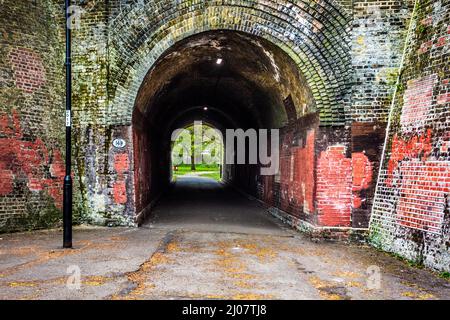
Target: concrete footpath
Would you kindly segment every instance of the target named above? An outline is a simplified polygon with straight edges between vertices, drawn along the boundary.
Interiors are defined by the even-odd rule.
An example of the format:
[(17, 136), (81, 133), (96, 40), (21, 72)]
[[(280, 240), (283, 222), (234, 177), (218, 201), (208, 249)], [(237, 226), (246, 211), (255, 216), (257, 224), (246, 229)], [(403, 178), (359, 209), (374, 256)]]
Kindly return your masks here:
[(74, 230), (74, 249), (61, 250), (61, 230), (54, 230), (0, 235), (0, 299), (450, 299), (450, 281), (439, 277), (429, 270), (412, 267), (397, 259), (367, 246), (325, 242), (314, 243), (303, 235), (288, 228), (270, 216), (258, 202), (250, 200), (210, 179), (198, 177), (187, 177), (178, 179), (176, 186), (156, 207), (152, 219), (139, 229), (122, 228), (78, 227)]

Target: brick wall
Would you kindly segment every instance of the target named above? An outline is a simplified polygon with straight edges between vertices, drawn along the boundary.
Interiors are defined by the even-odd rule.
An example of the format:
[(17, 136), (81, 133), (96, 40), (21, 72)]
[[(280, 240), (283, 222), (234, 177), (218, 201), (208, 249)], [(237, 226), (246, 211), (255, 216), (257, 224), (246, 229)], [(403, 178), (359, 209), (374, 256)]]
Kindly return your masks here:
[[(3, 0), (1, 4), (0, 17), (0, 190), (0, 232), (56, 226), (61, 220), (62, 184), (64, 173), (63, 135), (64, 131), (64, 76), (63, 35), (59, 17), (62, 8), (54, 1), (43, 1), (35, 2)], [(75, 222), (79, 216), (78, 207), (75, 207)]]
[[(104, 223), (112, 211), (119, 221), (121, 209), (129, 224), (133, 205), (137, 213), (154, 197), (147, 198), (141, 190), (151, 190), (151, 186), (142, 181), (139, 170), (150, 173), (146, 168), (137, 167), (130, 161), (129, 176), (140, 180), (137, 184), (130, 178), (126, 203), (117, 203), (114, 188), (117, 174), (111, 165), (115, 151), (112, 146), (113, 132), (122, 132), (122, 126), (130, 125), (138, 91), (150, 67), (174, 43), (193, 34), (209, 30), (222, 29), (241, 31), (266, 39), (282, 48), (299, 66), (311, 91), (322, 129), (307, 133), (305, 127), (292, 132), (293, 125), (284, 129), (284, 139), (303, 139), (301, 147), (296, 141), (282, 153), (283, 168), (279, 179), (256, 178), (258, 168), (242, 167), (229, 168), (231, 175), (225, 175), (252, 194), (261, 193), (260, 188), (265, 188), (264, 196), (276, 202), (280, 208), (315, 224), (363, 228), (367, 227), (374, 186), (374, 171), (378, 169), (379, 156), (376, 152), (381, 148), (384, 120), (393, 84), (385, 80), (388, 76), (395, 78), (391, 69), (398, 65), (401, 34), (408, 7), (407, 2), (371, 3), (354, 3), (350, 1), (278, 2), (276, 6), (270, 3), (252, 0), (199, 3), (164, 0), (153, 2), (134, 2), (122, 0), (112, 0), (107, 4), (103, 1), (95, 1), (82, 5), (83, 12), (80, 29), (74, 31), (75, 79), (75, 113), (77, 132), (89, 132), (89, 139), (82, 135), (77, 142), (77, 158), (86, 209), (95, 223)], [(346, 144), (343, 160), (343, 172), (359, 167), (354, 176), (372, 174), (371, 183), (361, 182), (355, 187), (352, 181), (339, 181), (339, 187), (333, 191), (324, 166), (333, 159), (329, 157), (327, 148)], [(125, 134), (122, 138), (130, 142), (126, 148), (131, 160), (144, 159), (136, 146), (144, 138)], [(352, 136), (353, 129), (363, 127), (366, 123), (366, 133), (378, 139), (373, 146), (358, 147), (358, 143), (364, 140), (364, 134)], [(387, 31), (396, 29), (391, 34), (390, 55), (377, 53), (377, 42), (384, 38)], [(322, 135), (334, 136), (332, 144), (323, 144), (311, 141)], [(381, 21), (376, 19), (367, 25), (374, 6), (382, 11)], [(367, 37), (363, 53), (355, 47), (362, 41), (358, 36), (364, 33)], [(352, 90), (352, 71), (362, 75)], [(346, 130), (338, 129), (345, 124), (350, 125), (354, 119), (360, 124)], [(342, 217), (335, 217), (340, 206), (346, 209)], [(352, 159), (353, 148), (364, 155)], [(370, 82), (376, 86), (373, 92), (367, 93)], [(333, 207), (331, 199), (334, 195), (339, 204)], [(322, 166), (311, 176), (311, 169), (316, 170), (318, 161)], [(303, 212), (307, 212), (320, 214), (312, 218)], [(371, 77), (370, 72), (376, 75), (376, 81)], [(367, 110), (358, 115), (357, 110)]]
[[(170, 165), (169, 152), (164, 153), (163, 149), (165, 144), (158, 143), (164, 140), (157, 131), (149, 125), (144, 115), (137, 109), (134, 112), (132, 128), (134, 141), (133, 157), (131, 161), (133, 161), (134, 179), (133, 184), (128, 187), (129, 193), (129, 199), (127, 203), (132, 206), (129, 212), (131, 218), (135, 218), (137, 223), (142, 223), (149, 214), (153, 206), (161, 194), (165, 191), (169, 184), (170, 170)], [(168, 145), (166, 152), (171, 148)], [(134, 196), (134, 204), (132, 200)]]
[[(254, 0), (201, 2), (163, 0), (157, 1), (99, 0), (95, 1), (73, 1), (79, 10), (74, 18), (73, 41), (73, 86), (74, 152), (73, 163), (78, 211), (87, 222), (103, 224), (134, 224), (134, 217), (154, 196), (147, 197), (137, 189), (150, 190), (152, 186), (145, 183), (139, 172), (150, 172), (140, 163), (136, 168), (135, 162), (139, 157), (143, 136), (135, 137), (130, 126), (138, 90), (151, 65), (174, 43), (193, 34), (209, 30), (225, 29), (245, 32), (265, 39), (279, 46), (298, 66), (314, 99), (314, 106), (307, 107), (317, 111), (321, 126), (342, 126), (351, 119), (352, 53), (351, 21), (355, 5), (350, 1), (301, 1), (294, 3), (287, 1), (270, 2)], [(17, 90), (12, 94), (2, 94), (2, 100), (17, 96), (32, 97), (27, 101), (6, 102), (2, 120), (6, 138), (28, 139), (33, 145), (5, 153), (9, 159), (23, 149), (35, 149), (34, 154), (43, 155), (41, 140), (49, 151), (40, 163), (45, 177), (37, 179), (30, 173), (24, 173), (31, 182), (31, 192), (46, 194), (57, 204), (60, 190), (56, 182), (60, 177), (51, 175), (58, 174), (63, 156), (54, 149), (60, 150), (63, 134), (55, 119), (61, 118), (63, 81), (63, 38), (61, 25), (62, 7), (49, 0), (37, 2), (31, 11), (24, 2), (15, 3), (8, 0), (5, 5), (3, 30), (8, 48), (2, 51), (2, 81)], [(316, 165), (320, 158), (320, 152), (328, 153), (326, 144), (323, 151), (316, 141), (326, 131), (329, 136), (334, 129), (307, 129), (295, 124), (295, 114), (291, 112), (291, 125), (283, 129), (286, 148), (283, 152), (283, 168), (279, 178), (273, 178), (265, 197), (274, 198), (280, 207), (299, 217), (319, 210), (324, 217), (333, 211), (326, 206), (324, 197), (328, 197), (336, 191), (320, 188), (318, 194), (321, 201), (316, 205), (316, 177), (311, 174)], [(4, 175), (1, 187), (3, 194), (12, 191), (18, 176), (13, 170), (23, 171), (24, 165), (5, 160), (1, 169)], [(256, 176), (257, 168), (235, 167), (231, 178), (239, 176), (237, 183), (253, 193), (257, 192)], [(347, 144), (344, 163), (352, 162), (350, 141), (347, 134), (342, 137), (335, 136), (333, 145)], [(366, 199), (365, 190), (351, 191), (346, 181), (345, 187), (352, 202), (356, 192)], [(124, 139), (126, 146), (120, 150), (112, 145), (115, 139)], [(30, 127), (34, 135), (13, 133)], [(120, 162), (129, 167), (117, 169), (117, 159), (127, 159)], [(365, 216), (367, 202), (360, 200), (363, 210), (361, 217)], [(58, 149), (47, 145), (47, 141), (58, 144)], [(59, 21), (59, 31), (55, 31), (54, 21)], [(396, 14), (396, 8), (382, 8)], [(11, 31), (19, 24), (24, 30)], [(29, 107), (30, 100), (34, 102), (34, 109)], [(159, 181), (152, 179), (153, 188)], [(161, 164), (156, 158), (151, 163)], [(321, 166), (320, 173), (327, 177)], [(357, 17), (364, 18), (365, 11)], [(39, 93), (49, 91), (46, 96)], [(50, 126), (50, 130), (40, 133)]]
[[(303, 228), (306, 223), (310, 229), (325, 228), (329, 229), (336, 228), (344, 230), (368, 228), (370, 212), (375, 186), (380, 151), (385, 130), (376, 127), (359, 124), (353, 128), (337, 127), (321, 127), (318, 113), (302, 117), (281, 130), (280, 137), (281, 152), (280, 157), (280, 170), (279, 175), (272, 177), (258, 177), (257, 189), (259, 198), (275, 210), (281, 210), (285, 219), (295, 227)], [(363, 137), (372, 141), (371, 145), (363, 144)]]
[(397, 89), (388, 131), (388, 139), (379, 178), (370, 226), (372, 243), (386, 250), (394, 252), (407, 258), (437, 269), (450, 271), (450, 247), (449, 218), (450, 164), (449, 149), (450, 143), (448, 61), (449, 13), (450, 1), (427, 1), (419, 0), (416, 5), (410, 30), (403, 67)]
[[(76, 167), (79, 173), (84, 207), (88, 213), (88, 221), (103, 224), (115, 218), (119, 224), (134, 224), (130, 212), (139, 213), (154, 197), (153, 193), (147, 196), (143, 195), (142, 190), (157, 190), (156, 185), (147, 185), (138, 174), (139, 170), (149, 173), (147, 169), (133, 166), (136, 159), (144, 160), (145, 155), (133, 154), (141, 150), (135, 146), (142, 142), (142, 135), (134, 141), (132, 134), (120, 136), (123, 127), (131, 124), (139, 89), (152, 64), (176, 42), (194, 34), (210, 30), (224, 29), (241, 31), (266, 39), (282, 48), (298, 65), (305, 77), (315, 99), (315, 108), (319, 109), (322, 124), (341, 124), (346, 120), (345, 108), (349, 106), (351, 70), (349, 27), (350, 23), (351, 1), (329, 1), (293, 3), (289, 1), (274, 3), (256, 0), (199, 2), (166, 0), (137, 2), (124, 0), (78, 2), (82, 10), (80, 25), (74, 32), (74, 115), (76, 138)], [(125, 203), (117, 203), (117, 183), (117, 173), (111, 163), (116, 151), (112, 145), (113, 134), (130, 142), (125, 150), (134, 161), (130, 161), (128, 195)], [(256, 168), (234, 168), (233, 177), (240, 177), (239, 184), (254, 193)], [(140, 181), (138, 186), (132, 177)], [(126, 199), (122, 193), (121, 202)], [(158, 179), (152, 179), (152, 184)]]
[(315, 188), (315, 140), (319, 122), (319, 117), (316, 113), (301, 118), (282, 129), (280, 133), (280, 163), (279, 174), (276, 176), (260, 176), (257, 183), (258, 197), (270, 206), (278, 208), (289, 214), (294, 218), (306, 221), (313, 222), (315, 210), (314, 198)]
[(352, 42), (352, 64), (354, 71), (354, 84), (352, 88), (351, 109), (351, 118), (357, 122), (387, 122), (389, 108), (398, 75), (398, 69), (400, 64), (407, 26), (412, 10), (412, 0), (392, 0), (384, 1), (362, 0), (354, 0), (353, 5)]

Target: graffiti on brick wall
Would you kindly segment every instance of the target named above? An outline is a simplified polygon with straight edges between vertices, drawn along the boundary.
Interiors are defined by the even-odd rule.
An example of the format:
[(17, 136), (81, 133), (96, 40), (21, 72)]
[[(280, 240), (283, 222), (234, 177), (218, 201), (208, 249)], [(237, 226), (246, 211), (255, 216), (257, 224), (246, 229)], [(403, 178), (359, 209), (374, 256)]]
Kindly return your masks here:
[(450, 33), (448, 22), (449, 5), (448, 1), (418, 1), (415, 7), (416, 14), (412, 16), (409, 42), (405, 46), (404, 64), (398, 80), (397, 93), (404, 92), (395, 96), (390, 119), (391, 123), (387, 133), (388, 139), (378, 180), (379, 182), (374, 201), (370, 227), (372, 243), (382, 248), (437, 269), (449, 270), (449, 252), (444, 245), (448, 240), (448, 226), (450, 174), (450, 164), (449, 151), (450, 145), (449, 118), (449, 104), (448, 53), (448, 37)]
[(28, 189), (35, 192), (46, 191), (55, 201), (56, 207), (61, 207), (62, 199), (62, 183), (65, 172), (64, 163), (60, 151), (56, 148), (49, 150), (42, 140), (38, 138), (30, 141), (24, 138), (20, 121), (19, 115), (14, 109), (11, 114), (0, 114), (0, 196), (8, 195), (14, 192), (14, 185), (15, 181), (26, 181)]
[(360, 194), (360, 192), (370, 187), (373, 179), (373, 165), (365, 154), (361, 152), (357, 152), (352, 154), (352, 200), (353, 208), (360, 208), (362, 204), (365, 200)]
[(432, 130), (428, 129), (424, 134), (419, 135), (415, 135), (409, 139), (403, 139), (398, 136), (398, 134), (395, 134), (392, 140), (391, 155), (387, 167), (387, 176), (386, 183), (389, 187), (393, 186), (395, 176), (395, 172), (399, 167), (399, 163), (403, 160), (407, 158), (412, 159), (418, 158), (424, 160), (428, 158), (432, 150)]
[(402, 175), (402, 179), (399, 184), (400, 197), (398, 202), (396, 214), (398, 223), (404, 226), (416, 229), (437, 233), (441, 232), (446, 204), (447, 206), (445, 195), (450, 192), (450, 161), (429, 161), (411, 160), (402, 162), (399, 169)]
[(295, 194), (303, 204), (304, 212), (309, 213), (314, 212), (314, 155), (315, 132), (313, 131), (307, 133), (306, 146), (303, 148), (298, 148), (294, 149), (294, 164), (295, 162), (294, 180)]
[(316, 196), (317, 208), (319, 216), (319, 224), (326, 226), (351, 226), (351, 216), (353, 208), (359, 208), (365, 199), (360, 194), (361, 191), (370, 187), (373, 177), (373, 166), (365, 154), (362, 152), (353, 153), (351, 158), (346, 158), (346, 147), (341, 145), (329, 146), (326, 151), (322, 151), (318, 160), (317, 167), (317, 192)]
[(283, 146), (282, 153), (280, 157), (280, 183), (281, 205), (281, 209), (288, 212), (293, 213), (298, 210), (308, 214), (314, 212), (314, 153), (315, 131), (313, 129), (307, 133), (306, 142), (304, 147), (289, 147), (292, 140), (292, 134), (287, 134), (283, 139)]
[(345, 157), (346, 146), (331, 146), (325, 151), (321, 152), (317, 166), (317, 204), (320, 224), (328, 226), (350, 226), (352, 205), (352, 176), (351, 159)]
[(125, 173), (127, 173), (129, 169), (129, 158), (127, 153), (118, 153), (120, 154), (115, 154), (114, 159), (114, 168), (117, 173), (117, 177), (114, 183), (113, 188), (113, 196), (115, 204), (124, 204), (127, 202), (126, 183), (126, 178)]
[[(439, 161), (435, 160), (431, 157), (432, 147), (432, 130), (428, 129), (423, 135), (416, 135), (408, 139), (399, 138), (397, 134), (394, 135), (392, 142), (392, 149), (387, 169), (386, 185), (397, 189), (399, 193), (399, 201), (396, 208), (396, 217), (397, 223), (405, 227), (437, 233), (441, 231), (446, 203), (445, 196), (450, 190), (450, 161)], [(445, 151), (447, 144), (442, 142), (441, 151)]]
[(31, 93), (43, 86), (46, 81), (46, 74), (42, 59), (36, 52), (26, 48), (14, 48), (9, 52), (8, 58), (13, 70), (16, 87), (28, 93)]
[[(287, 133), (283, 138), (280, 159), (280, 209), (294, 215), (298, 213), (313, 214), (318, 213), (318, 224), (324, 226), (350, 226), (353, 208), (360, 208), (366, 199), (363, 191), (373, 186), (373, 165), (364, 152), (354, 152), (350, 158), (346, 157), (346, 147), (342, 145), (329, 146), (326, 150), (322, 151), (315, 164), (315, 131), (311, 130), (307, 134), (306, 141), (303, 147), (290, 147), (293, 140), (293, 133)], [(263, 199), (270, 200), (268, 204), (273, 202), (273, 190), (264, 186), (264, 194)], [(272, 183), (273, 179), (266, 179), (263, 183)]]

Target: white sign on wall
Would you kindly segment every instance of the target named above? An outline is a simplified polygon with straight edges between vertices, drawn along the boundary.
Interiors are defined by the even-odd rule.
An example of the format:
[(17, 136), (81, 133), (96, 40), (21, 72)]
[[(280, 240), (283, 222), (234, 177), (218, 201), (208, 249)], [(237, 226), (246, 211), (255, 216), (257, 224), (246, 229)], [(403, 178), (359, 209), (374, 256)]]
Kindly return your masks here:
[(118, 138), (116, 139), (114, 139), (112, 143), (114, 147), (119, 148), (124, 148), (126, 145), (126, 141), (124, 139)]

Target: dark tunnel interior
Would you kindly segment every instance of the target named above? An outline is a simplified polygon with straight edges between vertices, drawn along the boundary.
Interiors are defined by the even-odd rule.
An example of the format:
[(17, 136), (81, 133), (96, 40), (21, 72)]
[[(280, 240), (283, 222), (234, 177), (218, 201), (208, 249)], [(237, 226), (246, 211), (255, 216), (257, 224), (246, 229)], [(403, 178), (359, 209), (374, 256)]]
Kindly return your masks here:
[[(225, 129), (268, 129), (281, 128), (300, 117), (316, 111), (313, 97), (304, 77), (292, 59), (281, 49), (263, 39), (235, 31), (214, 31), (199, 34), (189, 37), (175, 44), (161, 56), (149, 71), (142, 84), (135, 102), (133, 117), (133, 125), (136, 208), (137, 214), (146, 207), (170, 184), (170, 162), (171, 136), (173, 131), (196, 121), (204, 121), (221, 131), (224, 136)], [(223, 182), (232, 184), (251, 194), (255, 194), (258, 176), (258, 165), (225, 165), (223, 169)]]

